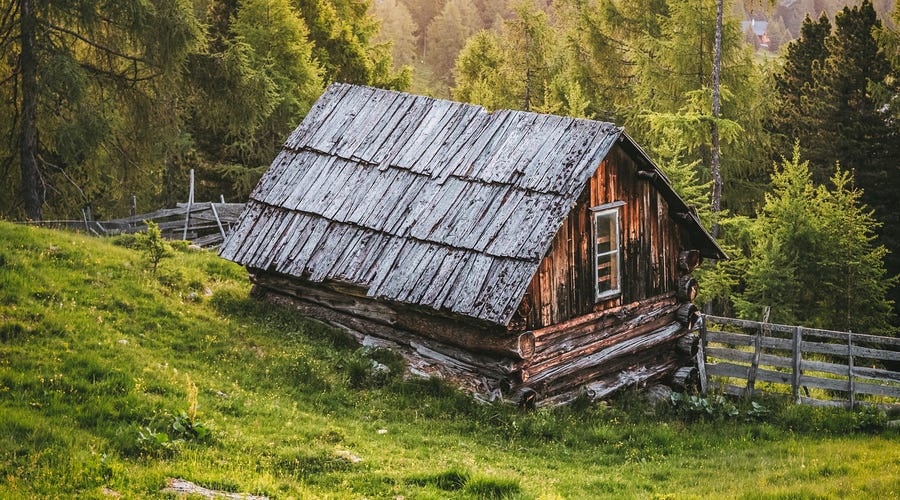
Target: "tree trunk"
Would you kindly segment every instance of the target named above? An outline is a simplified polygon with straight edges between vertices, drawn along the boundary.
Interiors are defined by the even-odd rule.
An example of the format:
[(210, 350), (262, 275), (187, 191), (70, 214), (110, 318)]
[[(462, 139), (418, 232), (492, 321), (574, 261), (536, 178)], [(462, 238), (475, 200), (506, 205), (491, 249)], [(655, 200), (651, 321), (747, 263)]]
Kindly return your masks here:
[(712, 144), (711, 161), (711, 173), (713, 181), (713, 189), (711, 199), (711, 204), (713, 215), (713, 225), (711, 229), (711, 236), (718, 237), (719, 228), (718, 217), (721, 208), (722, 182), (720, 171), (719, 133), (717, 122), (720, 111), (720, 82), (723, 21), (723, 0), (717, 0), (717, 11), (712, 82), (712, 113), (711, 140)]
[(26, 218), (33, 220), (42, 220), (42, 201), (39, 188), (40, 184), (40, 176), (37, 164), (38, 135), (37, 130), (37, 114), (38, 92), (37, 84), (36, 33), (37, 18), (34, 9), (34, 0), (21, 0), (21, 32), (20, 36), (21, 46), (20, 62), (22, 101), (22, 118), (19, 143), (22, 191)]

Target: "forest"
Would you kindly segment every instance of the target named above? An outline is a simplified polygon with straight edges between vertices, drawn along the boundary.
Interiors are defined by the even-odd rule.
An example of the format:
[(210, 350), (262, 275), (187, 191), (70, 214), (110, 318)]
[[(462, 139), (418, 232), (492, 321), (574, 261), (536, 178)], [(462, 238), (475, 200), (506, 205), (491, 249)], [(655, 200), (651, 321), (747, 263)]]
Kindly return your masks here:
[(197, 200), (244, 201), (287, 137), (329, 83), (336, 81), (400, 90), (478, 104), (488, 109), (518, 109), (608, 121), (621, 125), (644, 147), (721, 242), (731, 259), (703, 267), (701, 300), (714, 312), (758, 319), (769, 305), (772, 321), (877, 334), (897, 333), (900, 214), (892, 196), (900, 175), (900, 7), (888, 0), (853, 3), (837, 0), (782, 0), (775, 2), (679, 0), (0, 0), (0, 191), (0, 217), (15, 220), (79, 219), (85, 206), (99, 219), (127, 215), (133, 196), (141, 212), (186, 201), (188, 171), (197, 172)]

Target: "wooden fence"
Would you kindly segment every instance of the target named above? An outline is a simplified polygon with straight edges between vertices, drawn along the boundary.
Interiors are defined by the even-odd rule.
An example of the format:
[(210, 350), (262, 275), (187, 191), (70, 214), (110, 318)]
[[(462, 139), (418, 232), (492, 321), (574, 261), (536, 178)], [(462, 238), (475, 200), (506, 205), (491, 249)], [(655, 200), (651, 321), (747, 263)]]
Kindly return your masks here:
[(158, 210), (150, 213), (133, 215), (128, 217), (103, 221), (92, 220), (85, 212), (83, 220), (52, 220), (27, 223), (41, 226), (81, 231), (98, 236), (106, 236), (118, 234), (140, 232), (146, 230), (145, 220), (156, 222), (165, 239), (187, 239), (200, 246), (207, 247), (219, 245), (238, 219), (244, 207), (244, 203), (221, 203), (203, 202), (201, 203), (178, 203), (175, 207)]
[[(707, 388), (707, 376), (722, 377), (723, 389), (727, 394), (751, 396), (758, 390), (757, 383), (767, 383), (766, 392), (790, 392), (794, 401), (819, 405), (852, 407), (858, 404), (900, 405), (900, 372), (896, 371), (900, 365), (900, 338), (886, 337), (792, 326), (704, 315), (700, 327), (700, 351), (697, 356), (702, 388)], [(743, 386), (735, 385), (735, 378), (745, 382)]]

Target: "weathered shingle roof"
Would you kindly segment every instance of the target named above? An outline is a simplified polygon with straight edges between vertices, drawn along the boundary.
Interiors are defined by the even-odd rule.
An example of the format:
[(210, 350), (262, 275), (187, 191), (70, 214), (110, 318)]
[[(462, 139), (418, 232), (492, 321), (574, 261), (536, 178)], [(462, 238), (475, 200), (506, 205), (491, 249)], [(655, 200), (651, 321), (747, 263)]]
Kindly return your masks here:
[(220, 250), (221, 256), (247, 266), (321, 281), (332, 278), (366, 287), (369, 295), (447, 310), (499, 324), (507, 325), (550, 243), (586, 183), (623, 131), (610, 123), (514, 111), (489, 112), (478, 106), (353, 85), (332, 84), (289, 138), (285, 147), (259, 182), (240, 221)]

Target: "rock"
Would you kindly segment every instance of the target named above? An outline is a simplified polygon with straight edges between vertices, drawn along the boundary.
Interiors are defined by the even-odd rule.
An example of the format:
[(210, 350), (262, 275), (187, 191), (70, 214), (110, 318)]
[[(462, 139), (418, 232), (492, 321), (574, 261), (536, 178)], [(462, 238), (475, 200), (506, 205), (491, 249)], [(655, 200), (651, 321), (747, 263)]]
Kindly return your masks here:
[(347, 450), (336, 450), (335, 453), (336, 456), (344, 459), (352, 463), (359, 463), (363, 461), (363, 459)]
[(659, 384), (648, 387), (644, 392), (644, 396), (649, 403), (653, 406), (655, 406), (661, 403), (668, 403), (671, 399), (671, 395), (673, 394), (673, 390), (668, 386)]
[(160, 492), (165, 493), (169, 493), (182, 496), (198, 496), (211, 499), (214, 498), (238, 499), (249, 500), (269, 500), (269, 498), (264, 496), (258, 496), (240, 493), (235, 493), (208, 489), (182, 479), (172, 478), (166, 479), (167, 487)]

